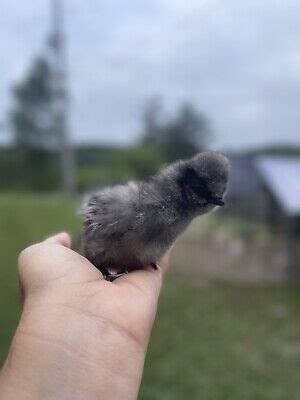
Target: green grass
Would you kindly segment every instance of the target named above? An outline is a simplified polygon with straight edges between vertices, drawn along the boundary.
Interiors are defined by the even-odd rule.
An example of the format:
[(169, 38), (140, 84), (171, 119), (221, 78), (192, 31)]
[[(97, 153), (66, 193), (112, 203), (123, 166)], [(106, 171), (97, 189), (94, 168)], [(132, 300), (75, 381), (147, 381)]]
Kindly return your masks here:
[(300, 292), (298, 288), (278, 287), (269, 288), (235, 287), (215, 285), (205, 287), (174, 277), (169, 277), (160, 303), (159, 316), (153, 334), (146, 364), (145, 374), (140, 398), (144, 400), (169, 399), (234, 400), (299, 399), (300, 387), (300, 317), (299, 313), (300, 299)]
[[(260, 288), (247, 286), (203, 285), (199, 282), (191, 282), (181, 277), (170, 275), (166, 280), (160, 303), (158, 316), (153, 333), (147, 358), (139, 400), (177, 400), (186, 399), (217, 400), (269, 400), (299, 400), (300, 386), (300, 288), (283, 286)], [(78, 231), (79, 224), (74, 212), (75, 207), (68, 201), (55, 196), (46, 196), (42, 197), (25, 194), (0, 194), (0, 363), (4, 360), (11, 338), (19, 317), (19, 304), (16, 262), (18, 252), (25, 246), (41, 239), (47, 235), (60, 230)]]
[(0, 193), (0, 366), (4, 358), (19, 316), (20, 305), (20, 300), (18, 290), (17, 265), (17, 255), (23, 248), (44, 238), (48, 235), (63, 230), (67, 230), (70, 232), (77, 232), (79, 227), (78, 221), (75, 217), (75, 207), (68, 201), (54, 195), (42, 196), (31, 195), (23, 193), (14, 193), (12, 194)]

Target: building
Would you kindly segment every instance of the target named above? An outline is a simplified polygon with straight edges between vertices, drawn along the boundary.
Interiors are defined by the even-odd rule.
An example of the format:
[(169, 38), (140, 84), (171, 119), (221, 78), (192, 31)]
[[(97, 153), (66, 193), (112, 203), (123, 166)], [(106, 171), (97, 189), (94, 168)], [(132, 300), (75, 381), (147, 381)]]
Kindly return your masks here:
[(229, 181), (228, 200), (228, 212), (247, 218), (256, 218), (268, 223), (272, 229), (280, 230), (291, 229), (295, 234), (299, 233), (300, 203), (300, 156), (266, 156), (247, 156), (233, 157), (230, 177)]
[(279, 157), (263, 156), (256, 159), (256, 168), (259, 176), (264, 186), (264, 190), (266, 198), (265, 202), (267, 206), (267, 222), (277, 230), (281, 230), (292, 235), (300, 236), (300, 157)]
[[(258, 156), (237, 157), (232, 159), (232, 167), (229, 185), (228, 198), (228, 208), (226, 212), (231, 215), (235, 215), (252, 221), (256, 220), (266, 225), (271, 234), (271, 241), (276, 239), (276, 243), (285, 242), (285, 246), (287, 250), (284, 260), (286, 270), (290, 280), (300, 280), (300, 156), (277, 156), (262, 155)], [(274, 252), (276, 252), (275, 245)]]

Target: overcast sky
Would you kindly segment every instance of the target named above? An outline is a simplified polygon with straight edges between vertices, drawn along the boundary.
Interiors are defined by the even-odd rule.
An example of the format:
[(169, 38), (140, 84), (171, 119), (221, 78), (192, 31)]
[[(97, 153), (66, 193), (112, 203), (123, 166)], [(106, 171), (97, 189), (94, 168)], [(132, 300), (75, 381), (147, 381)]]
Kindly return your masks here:
[[(134, 141), (140, 130), (140, 117), (144, 101), (153, 94), (161, 95), (170, 110), (183, 100), (190, 100), (209, 117), (215, 132), (214, 148), (242, 147), (283, 142), (300, 144), (300, 4), (298, 0), (119, 0), (102, 1), (95, 0), (66, 0), (68, 48), (72, 102), (72, 135), (77, 142), (96, 142), (125, 143)], [(11, 101), (9, 92), (10, 86), (21, 78), (30, 64), (31, 58), (42, 50), (49, 25), (49, 2), (45, 0), (1, 0), (0, 27), (0, 121), (4, 120)]]

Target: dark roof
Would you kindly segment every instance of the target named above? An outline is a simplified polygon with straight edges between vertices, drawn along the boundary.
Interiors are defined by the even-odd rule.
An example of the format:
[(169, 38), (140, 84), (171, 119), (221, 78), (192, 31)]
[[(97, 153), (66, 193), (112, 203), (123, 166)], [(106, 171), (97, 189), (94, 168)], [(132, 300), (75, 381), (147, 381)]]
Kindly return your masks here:
[(253, 157), (242, 156), (238, 157), (231, 157), (231, 166), (229, 178), (228, 193), (229, 197), (247, 198), (252, 197), (261, 189), (261, 184), (258, 173), (255, 168), (254, 161)]

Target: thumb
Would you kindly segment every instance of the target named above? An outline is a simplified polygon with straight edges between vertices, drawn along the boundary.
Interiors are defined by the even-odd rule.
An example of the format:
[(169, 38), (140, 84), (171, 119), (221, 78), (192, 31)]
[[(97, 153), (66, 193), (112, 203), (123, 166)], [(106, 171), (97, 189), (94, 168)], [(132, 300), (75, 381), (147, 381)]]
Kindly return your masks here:
[[(31, 290), (35, 292), (37, 289), (49, 287), (53, 284), (80, 282), (95, 276), (97, 271), (86, 259), (70, 249), (71, 243), (70, 236), (66, 233), (60, 233), (37, 244), (35, 244), (23, 250), (19, 256), (18, 264), (19, 274), (22, 291), (26, 294)], [(98, 272), (96, 277), (100, 276)]]
[(64, 246), (68, 248), (72, 247), (71, 246), (71, 238), (69, 234), (65, 232), (61, 232), (44, 240), (43, 243), (50, 244), (56, 244)]
[(29, 287), (38, 285), (42, 280), (51, 279), (52, 268), (50, 271), (48, 263), (55, 261), (52, 253), (54, 248), (60, 247), (63, 251), (71, 245), (71, 239), (68, 233), (63, 232), (50, 237), (42, 242), (32, 245), (24, 249), (20, 254), (18, 260), (19, 278), (22, 296), (22, 298)]

